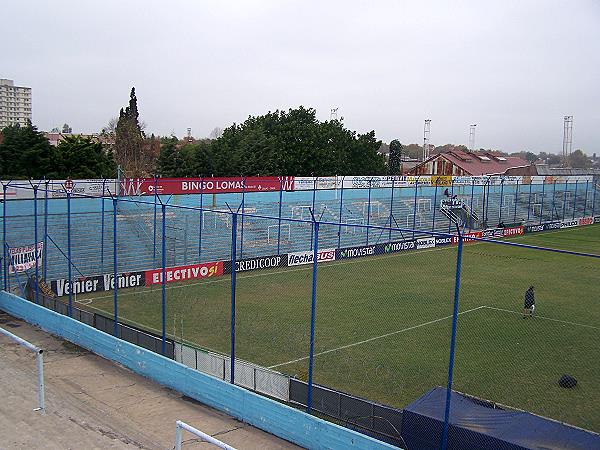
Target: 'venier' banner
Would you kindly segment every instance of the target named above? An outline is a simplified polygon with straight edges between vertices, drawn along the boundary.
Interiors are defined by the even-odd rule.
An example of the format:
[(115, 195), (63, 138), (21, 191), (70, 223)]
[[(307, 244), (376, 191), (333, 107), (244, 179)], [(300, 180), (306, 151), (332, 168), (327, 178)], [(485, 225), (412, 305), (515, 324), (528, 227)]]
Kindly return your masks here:
[(21, 247), (9, 248), (9, 255), (10, 259), (9, 264), (9, 273), (22, 272), (30, 269), (36, 267), (36, 250), (37, 252), (37, 260), (41, 266), (43, 250), (43, 242), (38, 242), (37, 245), (33, 245)]
[(283, 190), (288, 191), (294, 191), (294, 177), (248, 177), (214, 178), (157, 178), (128, 178), (121, 181), (120, 194), (124, 196), (155, 195), (155, 190), (158, 195), (198, 194), (257, 192), (266, 192)]
[[(213, 277), (217, 277), (223, 275), (223, 261), (213, 262), (191, 265), (166, 268), (166, 283), (189, 280), (192, 279), (200, 279)], [(162, 283), (162, 269), (157, 269), (153, 270), (145, 271), (145, 284), (148, 286)]]
[[(74, 278), (71, 282), (67, 279), (59, 279), (51, 282), (51, 289), (58, 297), (68, 295), (71, 291), (75, 294), (82, 294), (103, 291), (112, 291), (114, 288), (114, 274), (105, 274), (105, 275)], [(125, 273), (117, 274), (117, 287), (120, 289), (144, 286), (145, 284), (144, 272), (131, 272)]]

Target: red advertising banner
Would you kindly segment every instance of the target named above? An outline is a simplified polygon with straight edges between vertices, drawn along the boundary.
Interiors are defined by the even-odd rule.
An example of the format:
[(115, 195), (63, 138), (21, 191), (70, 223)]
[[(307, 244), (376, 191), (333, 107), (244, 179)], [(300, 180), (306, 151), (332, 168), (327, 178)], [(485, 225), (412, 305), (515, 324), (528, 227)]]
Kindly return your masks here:
[(294, 177), (245, 177), (217, 178), (156, 178), (126, 178), (121, 181), (120, 192), (122, 196), (154, 195), (156, 188), (156, 193), (160, 195), (183, 194), (201, 194), (255, 192), (266, 192), (283, 190), (288, 191), (294, 191)]
[(518, 235), (522, 235), (524, 232), (524, 227), (522, 226), (519, 226), (515, 227), (503, 228), (503, 236), (506, 237)]
[[(166, 283), (189, 280), (192, 279), (200, 279), (216, 277), (223, 275), (223, 261), (183, 266), (166, 268)], [(154, 270), (145, 271), (145, 280), (146, 286), (160, 284), (162, 284), (162, 269), (158, 269)]]
[[(481, 231), (475, 231), (477, 232), (472, 232), (463, 234), (463, 242), (469, 242), (474, 240), (468, 238), (477, 238), (481, 239), (483, 235)], [(453, 236), (452, 238), (452, 242), (453, 244), (457, 244), (459, 240), (458, 236)]]

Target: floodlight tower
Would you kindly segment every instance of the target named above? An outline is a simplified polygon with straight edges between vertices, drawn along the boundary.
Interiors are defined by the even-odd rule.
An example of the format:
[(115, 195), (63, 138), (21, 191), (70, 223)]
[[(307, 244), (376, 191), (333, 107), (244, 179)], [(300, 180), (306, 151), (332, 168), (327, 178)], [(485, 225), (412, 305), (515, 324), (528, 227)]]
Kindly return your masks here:
[(563, 166), (566, 167), (569, 165), (569, 157), (571, 156), (572, 146), (572, 134), (573, 120), (573, 116), (564, 116), (563, 139), (563, 150), (562, 152)]
[(330, 121), (339, 119), (337, 114), (339, 107), (335, 107), (330, 110)]
[(422, 160), (425, 161), (429, 156), (429, 151), (430, 129), (431, 119), (425, 119), (424, 124), (423, 145), (423, 149)]
[(469, 151), (471, 151), (471, 152), (475, 150), (475, 132), (477, 124), (471, 124), (470, 126), (469, 139)]

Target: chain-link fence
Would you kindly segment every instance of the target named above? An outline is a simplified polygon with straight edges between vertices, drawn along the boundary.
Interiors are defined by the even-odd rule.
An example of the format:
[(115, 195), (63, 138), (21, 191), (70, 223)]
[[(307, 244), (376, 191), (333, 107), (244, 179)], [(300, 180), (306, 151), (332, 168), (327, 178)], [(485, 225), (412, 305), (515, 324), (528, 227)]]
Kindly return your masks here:
[[(54, 309), (70, 315), (95, 314), (94, 324), (125, 339), (147, 332), (164, 353), (193, 368), (281, 400), (303, 405), (308, 409), (413, 449), (424, 435), (418, 428), (430, 420), (427, 437), (433, 448), (458, 448), (469, 439), (482, 442), (499, 431), (489, 423), (521, 414), (529, 420), (566, 422), (563, 434), (579, 428), (598, 432), (600, 315), (598, 307), (599, 227), (594, 225), (597, 197), (594, 183), (498, 184), (452, 183), (445, 185), (427, 185), (374, 187), (371, 180), (351, 187), (320, 188), (326, 180), (312, 179), (313, 190), (299, 191), (203, 193), (182, 196), (98, 197), (69, 193), (63, 198), (52, 198), (43, 185), (20, 185), (14, 189), (33, 190), (33, 198), (2, 202), (2, 287), (41, 303), (40, 297), (53, 297)], [(469, 435), (478, 426), (478, 436)]]

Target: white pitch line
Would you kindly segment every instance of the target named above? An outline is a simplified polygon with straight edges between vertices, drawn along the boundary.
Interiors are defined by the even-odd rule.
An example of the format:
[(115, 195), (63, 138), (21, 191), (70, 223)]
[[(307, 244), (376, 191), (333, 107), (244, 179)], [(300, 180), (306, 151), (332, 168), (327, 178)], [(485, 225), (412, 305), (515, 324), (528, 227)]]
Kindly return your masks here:
[[(434, 248), (415, 251), (400, 252), (387, 255), (378, 255), (373, 257), (372, 261), (391, 258), (425, 253), (435, 251), (439, 251), (458, 248), (456, 246), (448, 245)], [(312, 264), (308, 264), (303, 267), (293, 269), (285, 268), (281, 270), (270, 272), (265, 272), (249, 275), (237, 275), (238, 280), (289, 273), (290, 272), (303, 271), (312, 270)], [(166, 289), (179, 289), (194, 286), (218, 283), (229, 282), (229, 278), (221, 277), (219, 279), (203, 281), (193, 283), (167, 286)], [(320, 267), (329, 267), (361, 263), (371, 260), (370, 258), (356, 258), (356, 259), (345, 261), (335, 261), (327, 263), (325, 266), (320, 265)], [(145, 290), (143, 291), (129, 291), (119, 294), (119, 296), (135, 295), (148, 292)], [(92, 297), (92, 300), (98, 300), (102, 299), (113, 298), (113, 294), (105, 296)], [(470, 247), (479, 244), (479, 242), (469, 244)], [(157, 284), (157, 290), (161, 285)]]
[[(436, 323), (453, 317), (453, 315), (450, 315), (424, 323), (388, 333), (357, 342), (320, 352), (314, 354), (314, 357), (353, 347), (398, 334)], [(309, 357), (308, 356), (281, 363), (267, 367), (270, 369), (309, 359)], [(460, 315), (475, 311), (486, 307), (484, 306), (481, 306), (457, 313)]]
[[(597, 330), (600, 330), (600, 327), (585, 324), (574, 322), (557, 319), (544, 316), (534, 315), (534, 318), (537, 318), (566, 324), (578, 326), (589, 328)], [(522, 315), (522, 312), (505, 309), (488, 306), (483, 305), (483, 308), (499, 311)]]

